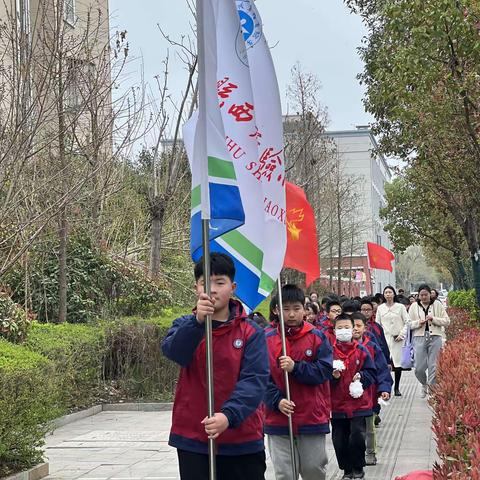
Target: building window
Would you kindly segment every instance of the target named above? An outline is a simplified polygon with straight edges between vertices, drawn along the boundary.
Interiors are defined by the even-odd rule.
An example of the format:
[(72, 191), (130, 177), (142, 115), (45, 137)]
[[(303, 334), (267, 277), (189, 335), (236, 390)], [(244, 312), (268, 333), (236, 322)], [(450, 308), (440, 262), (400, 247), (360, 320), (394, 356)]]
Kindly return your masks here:
[(65, 107), (71, 111), (77, 111), (83, 107), (89, 94), (89, 86), (93, 84), (94, 79), (95, 67), (93, 63), (71, 58), (67, 59), (66, 79), (65, 82)]
[(76, 18), (75, 15), (75, 0), (64, 0), (64, 20), (69, 24), (74, 27)]

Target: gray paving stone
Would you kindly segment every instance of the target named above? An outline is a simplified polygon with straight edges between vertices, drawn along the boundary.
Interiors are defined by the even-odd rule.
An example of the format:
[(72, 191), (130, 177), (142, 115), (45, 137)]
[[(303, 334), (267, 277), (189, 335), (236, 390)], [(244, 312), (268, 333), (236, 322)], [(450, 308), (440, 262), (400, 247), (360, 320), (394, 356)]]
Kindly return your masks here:
[[(166, 411), (105, 411), (59, 428), (46, 438), (46, 453), (50, 466), (50, 475), (45, 480), (68, 480), (72, 479), (93, 480), (179, 480), (176, 451), (167, 445), (172, 412)], [(394, 480), (397, 475), (402, 475), (413, 470), (430, 468), (437, 459), (435, 441), (431, 428), (431, 411), (425, 400), (419, 397), (420, 389), (412, 371), (402, 377), (402, 398), (392, 398), (391, 405), (382, 409), (382, 422), (377, 431), (378, 465), (366, 468), (368, 480)], [(327, 475), (328, 480), (341, 479), (329, 434), (327, 438), (327, 448), (329, 459)], [(267, 467), (266, 480), (274, 480), (273, 468), (267, 451)]]

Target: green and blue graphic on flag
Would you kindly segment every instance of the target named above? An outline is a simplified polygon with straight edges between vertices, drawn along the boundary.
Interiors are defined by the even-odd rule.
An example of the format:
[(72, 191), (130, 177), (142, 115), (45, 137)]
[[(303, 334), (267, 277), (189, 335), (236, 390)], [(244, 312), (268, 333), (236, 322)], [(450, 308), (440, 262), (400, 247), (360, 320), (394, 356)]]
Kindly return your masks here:
[(283, 264), (286, 246), (285, 169), (283, 150), (283, 132), (280, 100), (273, 62), (262, 29), (262, 23), (253, 1), (247, 0), (197, 0), (197, 15), (199, 42), (199, 108), (184, 127), (184, 140), (192, 171), (192, 185), (191, 248), (192, 258), (196, 261), (202, 257), (202, 219), (210, 219), (210, 250), (227, 253), (233, 258), (236, 268), (237, 295), (249, 308), (255, 308), (273, 289)]

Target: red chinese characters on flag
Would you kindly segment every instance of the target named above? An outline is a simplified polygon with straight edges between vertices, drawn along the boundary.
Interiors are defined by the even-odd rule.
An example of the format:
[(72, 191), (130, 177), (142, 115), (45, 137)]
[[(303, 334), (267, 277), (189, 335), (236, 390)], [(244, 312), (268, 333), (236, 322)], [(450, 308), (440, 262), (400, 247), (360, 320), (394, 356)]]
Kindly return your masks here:
[(248, 122), (254, 119), (252, 111), (255, 107), (251, 104), (247, 102), (238, 105), (234, 103), (229, 107), (228, 113), (234, 117), (237, 122)]
[(217, 86), (218, 98), (222, 99), (219, 105), (221, 109), (225, 105), (225, 100), (229, 98), (232, 93), (236, 88), (237, 90), (239, 86), (229, 81), (229, 77), (225, 77), (225, 78), (217, 82)]
[(255, 126), (256, 131), (251, 134), (249, 134), (249, 136), (257, 141), (257, 145), (259, 146), (260, 145), (260, 141), (258, 141), (262, 138), (262, 134), (259, 130), (257, 126)]
[(265, 178), (269, 183), (273, 179), (278, 182), (282, 182), (282, 186), (286, 183), (282, 173), (275, 174), (276, 169), (282, 166), (282, 155), (283, 149), (277, 151), (272, 147), (270, 147), (265, 149), (260, 157), (259, 162), (251, 162), (246, 168), (251, 171), (253, 176), (259, 181)]

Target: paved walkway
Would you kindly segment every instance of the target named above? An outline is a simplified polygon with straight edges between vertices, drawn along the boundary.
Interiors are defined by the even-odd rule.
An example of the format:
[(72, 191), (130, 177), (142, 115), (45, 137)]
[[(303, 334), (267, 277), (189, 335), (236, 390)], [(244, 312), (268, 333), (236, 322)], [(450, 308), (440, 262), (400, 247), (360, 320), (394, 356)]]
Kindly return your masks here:
[[(83, 479), (88, 480), (156, 480), (179, 479), (176, 452), (167, 445), (171, 412), (103, 412), (98, 415), (81, 420), (58, 429), (46, 439), (46, 453), (50, 466), (50, 475), (47, 480)], [(393, 399), (390, 406), (383, 408), (381, 425), (377, 430), (378, 457), (379, 463), (373, 467), (366, 467), (366, 480), (392, 480), (397, 476), (414, 470), (431, 468), (436, 459), (434, 439), (430, 428), (431, 412), (425, 401), (419, 397), (420, 389), (412, 372), (407, 372), (402, 380), (402, 397)], [(327, 442), (329, 457), (328, 480), (336, 480), (341, 478), (336, 462), (330, 437)], [(267, 480), (274, 480), (273, 468), (268, 460)]]

